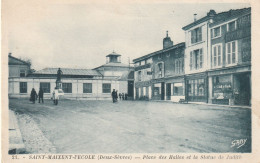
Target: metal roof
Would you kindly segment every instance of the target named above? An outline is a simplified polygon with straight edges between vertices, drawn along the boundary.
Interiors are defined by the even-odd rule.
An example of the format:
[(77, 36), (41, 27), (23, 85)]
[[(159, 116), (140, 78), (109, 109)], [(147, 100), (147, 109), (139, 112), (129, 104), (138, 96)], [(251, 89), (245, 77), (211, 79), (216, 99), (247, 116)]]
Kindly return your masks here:
[(122, 55), (118, 54), (117, 53), (113, 51), (112, 53), (107, 55), (106, 57), (113, 56), (120, 56)]
[[(81, 69), (65, 68), (61, 68), (61, 70), (63, 73), (63, 75), (82, 75), (97, 76), (102, 76), (98, 71), (89, 69)], [(57, 74), (58, 68), (47, 68), (40, 70), (33, 73), (34, 74)]]

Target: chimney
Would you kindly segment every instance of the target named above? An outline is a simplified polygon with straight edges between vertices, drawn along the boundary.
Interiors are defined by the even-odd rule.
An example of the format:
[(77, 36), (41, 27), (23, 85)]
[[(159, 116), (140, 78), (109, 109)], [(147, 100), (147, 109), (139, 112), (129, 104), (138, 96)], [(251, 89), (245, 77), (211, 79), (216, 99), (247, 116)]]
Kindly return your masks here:
[(194, 23), (197, 19), (196, 18), (197, 14), (195, 12), (194, 17)]
[(8, 56), (12, 56), (12, 53), (9, 53)]
[(163, 49), (167, 48), (171, 46), (173, 46), (173, 42), (169, 36), (168, 35), (168, 31), (166, 31), (166, 36), (163, 40)]

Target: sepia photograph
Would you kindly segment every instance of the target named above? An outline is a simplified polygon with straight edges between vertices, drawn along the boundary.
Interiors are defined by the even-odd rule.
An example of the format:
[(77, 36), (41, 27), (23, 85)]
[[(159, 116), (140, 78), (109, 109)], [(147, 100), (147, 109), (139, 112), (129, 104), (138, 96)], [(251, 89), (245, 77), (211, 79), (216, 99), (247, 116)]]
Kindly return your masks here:
[(15, 161), (25, 158), (31, 161), (49, 161), (53, 159), (75, 159), (122, 160), (140, 161), (164, 158), (155, 154), (167, 154), (164, 159), (187, 159), (188, 154), (193, 153), (203, 154), (197, 159), (206, 160), (221, 159), (213, 154), (230, 154), (224, 159), (242, 159), (243, 154), (252, 154), (253, 139), (252, 114), (253, 104), (252, 52), (251, 11), (254, 6), (248, 1), (232, 2), (184, 3), (173, 1), (127, 1), (123, 3), (118, 1), (107, 2), (81, 1), (26, 1), (2, 0), (2, 68), (4, 62), (6, 78), (6, 92), (2, 93), (6, 100), (2, 112), (2, 125), (7, 124), (5, 133), (8, 146), (5, 154)]

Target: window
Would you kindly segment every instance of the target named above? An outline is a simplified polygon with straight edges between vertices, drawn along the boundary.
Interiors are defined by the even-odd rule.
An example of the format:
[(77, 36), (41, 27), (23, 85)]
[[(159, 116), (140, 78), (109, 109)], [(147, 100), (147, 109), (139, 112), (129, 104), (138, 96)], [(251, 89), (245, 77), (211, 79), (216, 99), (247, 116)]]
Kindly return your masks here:
[(62, 83), (62, 88), (65, 94), (66, 93), (72, 93), (72, 83)]
[(20, 82), (20, 93), (27, 93), (27, 82)]
[(40, 84), (40, 88), (42, 88), (44, 93), (50, 93), (50, 83), (48, 82), (41, 82)]
[(184, 94), (183, 83), (174, 83), (173, 86), (173, 96), (183, 96)]
[(20, 70), (20, 77), (25, 77), (26, 75), (26, 71), (24, 70)]
[(138, 81), (141, 81), (141, 76), (142, 78), (141, 74), (143, 73), (140, 71), (138, 71)]
[(204, 79), (195, 79), (193, 80), (189, 80), (188, 83), (188, 95), (191, 96), (203, 96), (205, 95), (204, 90), (205, 85), (204, 84)]
[(103, 93), (111, 93), (111, 84), (109, 83), (103, 83), (102, 85), (102, 89)]
[(92, 83), (83, 83), (83, 93), (92, 93)]
[(191, 42), (192, 44), (195, 43), (202, 41), (202, 27), (198, 27), (200, 28), (197, 28), (191, 31)]
[(235, 41), (231, 42), (230, 42), (226, 44), (226, 64), (228, 65), (235, 64), (237, 59), (236, 54), (237, 56), (237, 42)]
[(216, 38), (221, 36), (221, 27), (220, 26), (213, 29), (213, 38)]
[(236, 28), (236, 21), (235, 21), (228, 23), (228, 31), (234, 31)]
[(175, 62), (175, 73), (178, 74), (182, 73), (183, 72), (183, 68), (184, 68), (182, 59), (176, 59)]
[(203, 53), (202, 49), (196, 49), (198, 50), (191, 51), (190, 54), (190, 70), (195, 69), (199, 69), (203, 67)]
[(152, 58), (147, 59), (147, 63), (146, 61), (147, 64), (152, 63)]
[(170, 57), (170, 53), (169, 51), (166, 55), (166, 57)]
[(159, 79), (161, 77), (163, 77), (163, 64), (162, 63), (158, 63), (158, 75)]
[(217, 67), (222, 65), (222, 46), (220, 45), (214, 45), (213, 48), (212, 59), (213, 63), (212, 65), (213, 67)]

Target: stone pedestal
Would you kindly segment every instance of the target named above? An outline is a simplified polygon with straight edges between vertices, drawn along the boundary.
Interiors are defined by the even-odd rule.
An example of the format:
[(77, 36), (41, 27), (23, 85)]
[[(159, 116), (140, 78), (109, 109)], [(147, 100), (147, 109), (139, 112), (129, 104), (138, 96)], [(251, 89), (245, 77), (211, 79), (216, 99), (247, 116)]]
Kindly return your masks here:
[(62, 89), (62, 82), (57, 80), (56, 81), (56, 88), (58, 89)]

